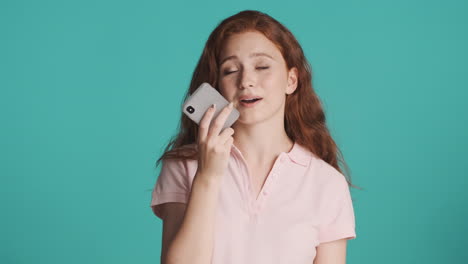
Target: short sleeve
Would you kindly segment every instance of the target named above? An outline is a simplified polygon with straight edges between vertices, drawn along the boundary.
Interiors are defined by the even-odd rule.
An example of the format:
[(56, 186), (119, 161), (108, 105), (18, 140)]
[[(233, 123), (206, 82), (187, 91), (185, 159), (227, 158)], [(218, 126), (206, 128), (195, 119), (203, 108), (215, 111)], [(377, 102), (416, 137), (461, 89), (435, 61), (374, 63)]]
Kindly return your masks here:
[(355, 227), (355, 218), (353, 206), (347, 181), (341, 173), (339, 176), (334, 178), (333, 183), (328, 188), (325, 200), (327, 204), (323, 206), (322, 219), (319, 230), (319, 243), (323, 243), (345, 238), (348, 239), (352, 239), (356, 238)]
[(150, 206), (156, 216), (162, 219), (162, 216), (159, 205), (164, 203), (175, 202), (187, 203), (190, 189), (187, 170), (184, 161), (180, 159), (168, 159), (162, 161), (162, 165), (160, 173), (152, 192), (152, 197)]

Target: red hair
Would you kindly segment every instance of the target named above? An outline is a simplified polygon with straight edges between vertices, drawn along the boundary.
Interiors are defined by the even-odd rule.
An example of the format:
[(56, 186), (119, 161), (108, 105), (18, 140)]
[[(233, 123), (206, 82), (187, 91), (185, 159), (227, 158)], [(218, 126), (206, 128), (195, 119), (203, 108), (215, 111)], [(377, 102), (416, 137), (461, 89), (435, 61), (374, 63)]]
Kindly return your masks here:
[[(204, 81), (209, 83), (218, 90), (219, 62), (221, 50), (228, 38), (232, 35), (249, 31), (253, 31), (261, 33), (273, 43), (274, 43), (281, 53), (286, 63), (287, 70), (296, 67), (298, 71), (298, 82), (296, 90), (291, 94), (286, 96), (284, 125), (286, 133), (290, 139), (302, 145), (344, 175), (349, 185), (361, 189), (352, 184), (349, 173), (349, 169), (344, 160), (341, 152), (332, 138), (326, 124), (326, 118), (320, 101), (312, 86), (312, 79), (311, 68), (299, 43), (290, 31), (278, 21), (266, 14), (255, 10), (244, 10), (221, 21), (209, 36), (197, 65), (194, 71), (189, 88), (184, 98), (184, 102)], [(198, 136), (198, 125), (181, 112), (181, 121), (178, 134), (172, 138), (166, 147), (163, 154), (156, 162), (156, 168), (163, 159), (197, 159), (196, 145)], [(339, 165), (339, 161), (344, 165), (348, 173), (344, 174)]]

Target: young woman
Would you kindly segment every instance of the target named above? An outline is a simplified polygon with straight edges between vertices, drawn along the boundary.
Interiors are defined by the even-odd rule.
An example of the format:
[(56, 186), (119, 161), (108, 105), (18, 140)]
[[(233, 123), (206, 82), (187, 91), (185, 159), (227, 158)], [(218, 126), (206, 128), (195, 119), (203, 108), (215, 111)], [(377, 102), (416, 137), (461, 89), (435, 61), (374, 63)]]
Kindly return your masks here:
[[(338, 165), (339, 151), (327, 128), (321, 104), (312, 87), (310, 67), (298, 42), (288, 29), (267, 14), (246, 9), (222, 21), (210, 35), (194, 73), (186, 98), (203, 82), (211, 83), (230, 103), (213, 119), (214, 108), (207, 110), (199, 126), (181, 113), (181, 132), (169, 144), (157, 163), (163, 161), (161, 172), (153, 190), (151, 205), (154, 213), (163, 220), (163, 230), (161, 262), (165, 264), (185, 263), (196, 264), (236, 264), (261, 263), (313, 264), (345, 263), (347, 239), (355, 238), (355, 218), (349, 189), (350, 181), (344, 177)], [(241, 114), (231, 128), (220, 129), (234, 106)]]

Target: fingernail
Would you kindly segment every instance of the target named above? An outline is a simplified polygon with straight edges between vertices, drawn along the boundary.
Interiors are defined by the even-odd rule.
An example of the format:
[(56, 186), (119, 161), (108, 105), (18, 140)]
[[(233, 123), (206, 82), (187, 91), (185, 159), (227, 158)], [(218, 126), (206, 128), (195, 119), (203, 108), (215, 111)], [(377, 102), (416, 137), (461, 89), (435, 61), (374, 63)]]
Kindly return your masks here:
[(215, 102), (214, 104), (212, 104), (211, 108), (213, 108), (213, 110), (216, 106)]
[(233, 102), (230, 102), (229, 104), (229, 108), (233, 108)]

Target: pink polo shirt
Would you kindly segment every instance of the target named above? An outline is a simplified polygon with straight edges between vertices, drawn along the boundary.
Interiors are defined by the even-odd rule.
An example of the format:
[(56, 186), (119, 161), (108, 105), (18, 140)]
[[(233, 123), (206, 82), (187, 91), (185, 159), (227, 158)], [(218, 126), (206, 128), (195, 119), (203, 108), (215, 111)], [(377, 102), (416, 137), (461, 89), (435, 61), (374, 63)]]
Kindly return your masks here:
[[(253, 192), (245, 160), (237, 147), (233, 145), (227, 170), (220, 187), (216, 212), (214, 246), (212, 258), (212, 264), (237, 264), (241, 263), (270, 264), (277, 263), (312, 264), (316, 254), (316, 247), (322, 243), (344, 238), (351, 239), (356, 238), (354, 212), (349, 189), (344, 176), (338, 171), (298, 143), (294, 143), (293, 148), (288, 152), (282, 152), (277, 158), (258, 197)], [(188, 203), (189, 194), (198, 164), (197, 160), (167, 160), (162, 163), (161, 172), (154, 187), (150, 206), (171, 202)], [(152, 208), (156, 216), (162, 218), (158, 206)]]

